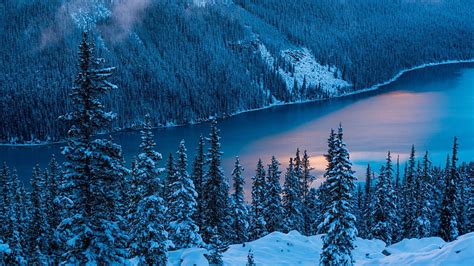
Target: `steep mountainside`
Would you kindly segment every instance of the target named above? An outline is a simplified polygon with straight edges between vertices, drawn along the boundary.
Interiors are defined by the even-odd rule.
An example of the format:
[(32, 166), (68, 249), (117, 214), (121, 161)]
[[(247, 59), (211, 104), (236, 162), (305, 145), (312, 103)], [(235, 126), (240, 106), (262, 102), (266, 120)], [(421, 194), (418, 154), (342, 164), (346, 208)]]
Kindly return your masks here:
[(177, 0), (55, 0), (51, 1), (29, 0), (5, 0), (0, 3), (0, 23), (4, 26), (0, 33), (2, 67), (0, 71), (0, 142), (24, 142), (42, 140), (57, 140), (63, 136), (66, 126), (56, 119), (68, 109), (69, 103), (67, 95), (76, 71), (76, 47), (84, 30), (90, 31), (94, 37), (98, 55), (117, 68), (114, 81), (120, 87), (104, 102), (119, 114), (116, 129), (132, 128), (139, 124), (146, 113), (151, 113), (155, 125), (168, 125), (202, 121), (213, 115), (223, 116), (276, 103), (323, 98), (367, 87), (388, 79), (403, 69), (424, 63), (455, 59), (466, 59), (474, 57), (474, 25), (470, 16), (474, 10), (474, 2), (467, 0), (441, 0), (437, 1), (403, 0), (314, 1), (310, 0)]

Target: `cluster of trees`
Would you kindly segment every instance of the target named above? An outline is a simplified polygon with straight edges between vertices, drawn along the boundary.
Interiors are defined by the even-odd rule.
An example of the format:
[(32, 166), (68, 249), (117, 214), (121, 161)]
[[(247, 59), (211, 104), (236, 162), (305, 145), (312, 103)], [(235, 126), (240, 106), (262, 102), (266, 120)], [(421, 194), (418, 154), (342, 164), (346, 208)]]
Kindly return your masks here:
[[(439, 1), (435, 2), (417, 1), (329, 1), (295, 0), (289, 1), (267, 0), (240, 0), (196, 8), (191, 0), (175, 1), (152, 1), (142, 16), (143, 20), (134, 27), (132, 32), (119, 41), (110, 29), (115, 20), (107, 16), (93, 17), (98, 9), (110, 6), (118, 1), (87, 1), (92, 7), (86, 6), (79, 12), (68, 6), (69, 1), (29, 1), (5, 0), (0, 3), (0, 21), (4, 26), (0, 32), (0, 57), (4, 63), (0, 69), (0, 142), (17, 143), (40, 140), (52, 141), (65, 138), (68, 126), (56, 123), (57, 117), (70, 109), (72, 103), (68, 97), (70, 77), (74, 75), (75, 46), (81, 29), (72, 19), (79, 13), (86, 20), (95, 22), (90, 29), (97, 41), (97, 50), (114, 64), (121, 67), (115, 71), (122, 77), (117, 83), (123, 90), (115, 90), (101, 100), (116, 111), (119, 117), (112, 123), (115, 129), (131, 128), (142, 124), (144, 115), (150, 113), (154, 126), (204, 121), (211, 116), (224, 116), (240, 111), (269, 105), (275, 100), (288, 101), (325, 96), (317, 87), (293, 96), (279, 75), (261, 59), (257, 46), (247, 43), (262, 42), (277, 59), (282, 50), (303, 46), (309, 48), (322, 65), (335, 66), (341, 71), (343, 78), (354, 85), (353, 89), (367, 87), (390, 78), (400, 70), (424, 63), (452, 59), (465, 59), (474, 57), (472, 46), (474, 29), (471, 20), (472, 1)], [(292, 66), (280, 61), (276, 66), (290, 70)]]
[[(219, 131), (216, 120), (212, 120), (209, 138), (200, 138), (190, 175), (184, 140), (179, 144), (176, 155), (169, 154), (165, 168), (160, 167), (161, 154), (156, 151), (150, 116), (146, 114), (141, 135), (141, 153), (136, 156), (130, 168), (126, 167), (120, 145), (115, 144), (111, 138), (103, 139), (96, 135), (115, 119), (115, 113), (106, 111), (99, 98), (117, 86), (107, 81), (115, 69), (99, 66), (85, 33), (80, 48), (79, 69), (71, 95), (73, 105), (72, 111), (60, 117), (69, 123), (68, 141), (63, 151), (65, 162), (61, 167), (53, 156), (48, 169), (34, 168), (31, 180), (32, 192), (27, 192), (14, 171), (10, 172), (5, 164), (0, 171), (0, 263), (44, 265), (61, 263), (72, 264), (96, 263), (100, 265), (123, 263), (130, 258), (136, 258), (140, 265), (165, 265), (168, 250), (193, 247), (207, 247), (209, 263), (222, 264), (222, 254), (231, 243), (242, 243), (259, 238), (270, 232), (297, 230), (306, 235), (325, 233), (320, 263), (324, 265), (351, 265), (354, 261), (351, 253), (356, 235), (369, 238), (378, 238), (390, 243), (405, 237), (419, 237), (437, 235), (452, 241), (459, 234), (473, 230), (473, 164), (457, 166), (457, 144), (455, 140), (451, 159), (445, 170), (430, 166), (427, 154), (417, 168), (413, 148), (402, 183), (398, 171), (394, 175), (390, 154), (373, 187), (374, 173), (368, 170), (365, 193), (360, 187), (356, 190), (356, 181), (344, 140), (342, 127), (331, 131), (328, 141), (327, 164), (324, 181), (318, 189), (311, 186), (313, 179), (308, 153), (297, 150), (286, 169), (283, 188), (280, 184), (280, 162), (273, 156), (267, 169), (259, 159), (252, 181), (252, 201), (250, 205), (245, 202), (243, 169), (237, 157), (232, 175), (232, 192), (222, 169)], [(253, 265), (253, 255), (249, 250), (249, 264)]]
[(398, 158), (395, 169), (390, 152), (387, 154), (386, 162), (381, 168), (377, 177), (368, 165), (364, 189), (360, 184), (357, 190), (355, 203), (359, 236), (368, 239), (375, 238), (380, 239), (389, 244), (399, 241), (404, 238), (418, 238), (434, 236), (439, 236), (448, 241), (455, 240), (457, 236), (474, 230), (473, 196), (474, 188), (474, 162), (458, 164), (457, 148), (458, 149), (457, 139), (455, 138), (451, 158), (448, 156), (445, 169), (432, 165), (427, 151), (418, 163), (415, 157), (415, 148), (413, 147), (405, 167), (403, 181), (401, 177)]

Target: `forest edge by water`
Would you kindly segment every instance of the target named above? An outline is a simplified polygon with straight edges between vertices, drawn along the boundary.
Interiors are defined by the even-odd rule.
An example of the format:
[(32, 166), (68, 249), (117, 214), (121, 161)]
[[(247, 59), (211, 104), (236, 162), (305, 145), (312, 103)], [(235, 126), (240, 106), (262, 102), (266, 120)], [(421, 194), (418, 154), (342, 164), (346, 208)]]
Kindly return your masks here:
[[(293, 105), (307, 103), (318, 102), (355, 95), (362, 94), (380, 89), (398, 80), (403, 75), (409, 72), (429, 67), (433, 67), (442, 65), (474, 63), (474, 57), (473, 59), (463, 60), (449, 60), (422, 64), (411, 68), (401, 70), (389, 80), (374, 85), (370, 87), (352, 92), (342, 94), (329, 97), (330, 98), (317, 99), (313, 99), (289, 102), (277, 102), (263, 107), (240, 111), (231, 114), (223, 117), (217, 117), (220, 119), (226, 119), (230, 117), (250, 112), (255, 112), (279, 106)], [(52, 142), (48, 141), (40, 141), (33, 143), (0, 143), (0, 147), (22, 147), (41, 146), (65, 143), (65, 140)], [(210, 117), (202, 121), (183, 124), (170, 124), (163, 126), (153, 127), (153, 129), (162, 129), (176, 127), (181, 127), (203, 123), (208, 122), (215, 118), (214, 116), (210, 116)], [(122, 132), (139, 131), (142, 127), (138, 127), (132, 128), (115, 129), (111, 132), (103, 133), (104, 135), (113, 133)]]

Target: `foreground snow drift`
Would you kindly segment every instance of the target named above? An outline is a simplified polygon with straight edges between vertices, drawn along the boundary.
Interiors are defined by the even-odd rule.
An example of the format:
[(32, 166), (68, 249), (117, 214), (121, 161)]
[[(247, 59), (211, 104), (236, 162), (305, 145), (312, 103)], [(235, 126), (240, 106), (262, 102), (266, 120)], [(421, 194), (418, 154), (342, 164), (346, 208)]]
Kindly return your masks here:
[[(470, 233), (460, 237), (455, 241), (448, 243), (437, 237), (418, 239), (406, 239), (398, 243), (385, 247), (385, 243), (379, 240), (368, 240), (357, 238), (356, 243), (357, 247), (353, 253), (357, 265), (474, 265), (474, 233)], [(275, 232), (257, 240), (243, 244), (229, 246), (229, 250), (223, 256), (225, 265), (245, 265), (247, 261), (248, 250), (252, 250), (257, 265), (318, 265), (322, 244), (321, 235), (306, 237), (293, 230), (287, 234)], [(169, 265), (208, 265), (207, 261), (203, 255), (207, 252), (203, 249), (194, 248), (169, 252)], [(391, 253), (387, 257), (383, 254), (384, 249), (386, 254)]]

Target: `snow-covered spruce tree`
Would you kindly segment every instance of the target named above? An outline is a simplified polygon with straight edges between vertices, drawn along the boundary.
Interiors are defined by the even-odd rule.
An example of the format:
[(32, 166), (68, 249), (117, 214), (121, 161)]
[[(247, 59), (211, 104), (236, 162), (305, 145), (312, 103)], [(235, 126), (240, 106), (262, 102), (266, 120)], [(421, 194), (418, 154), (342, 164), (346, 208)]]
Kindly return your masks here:
[(162, 155), (155, 150), (156, 144), (154, 140), (154, 136), (152, 130), (152, 124), (150, 115), (146, 114), (144, 118), (144, 124), (141, 133), (141, 141), (140, 148), (143, 152), (138, 155), (136, 162), (136, 173), (135, 173), (137, 181), (137, 190), (143, 193), (147, 196), (153, 194), (159, 194), (163, 189), (163, 182), (161, 175), (164, 170), (163, 168), (159, 167), (159, 163), (162, 159)]
[(61, 207), (59, 203), (60, 195), (60, 186), (62, 182), (62, 175), (60, 166), (56, 160), (55, 156), (53, 155), (49, 163), (49, 170), (45, 170), (44, 172), (47, 190), (46, 210), (47, 214), (48, 222), (50, 229), (48, 233), (48, 237), (50, 241), (49, 252), (51, 256), (50, 263), (54, 265), (59, 264), (59, 258), (62, 252), (59, 248), (59, 243), (56, 242), (54, 235), (55, 231), (61, 220), (63, 216), (61, 212)]
[[(57, 161), (54, 155), (53, 155), (49, 163), (49, 170), (47, 173), (46, 184), (48, 192), (47, 209), (48, 222), (50, 226), (54, 231), (60, 222), (61, 216), (60, 211), (60, 207), (56, 200), (59, 195), (60, 191), (60, 184), (62, 179), (62, 175), (60, 166)], [(54, 232), (50, 232), (51, 235)]]
[(402, 238), (401, 229), (402, 231), (401, 216), (401, 202), (402, 202), (400, 198), (401, 187), (400, 180), (400, 167), (399, 154), (397, 157), (396, 170), (394, 183), (393, 185), (395, 201), (395, 215), (394, 220), (392, 224), (393, 229), (392, 240), (393, 242), (397, 242), (401, 240)]
[(227, 250), (228, 246), (221, 238), (221, 236), (218, 232), (217, 227), (215, 227), (208, 230), (211, 236), (209, 241), (208, 244), (208, 253), (205, 255), (210, 265), (217, 266), (223, 265), (222, 254)]
[(315, 180), (315, 176), (311, 175), (311, 170), (314, 170), (313, 169), (310, 164), (310, 158), (306, 150), (304, 150), (303, 157), (301, 162), (302, 168), (302, 173), (300, 183), (301, 181), (301, 192), (303, 196), (303, 200), (309, 193), (309, 191), (311, 187), (311, 183)]
[(170, 196), (168, 209), (169, 217), (170, 237), (176, 249), (194, 247), (198, 247), (203, 245), (202, 239), (199, 233), (199, 229), (192, 218), (193, 215), (196, 210), (196, 200), (197, 194), (194, 189), (194, 185), (187, 172), (187, 153), (184, 140), (181, 140), (177, 153), (176, 172), (176, 180), (169, 185), (170, 192)]
[(154, 149), (156, 145), (152, 131), (151, 117), (147, 114), (144, 118), (144, 122), (142, 130), (140, 131), (141, 139), (140, 148), (142, 152), (137, 157), (132, 160), (131, 174), (127, 181), (127, 191), (126, 196), (128, 201), (126, 214), (129, 225), (133, 224), (136, 218), (135, 215), (139, 202), (143, 197), (158, 193), (158, 194), (162, 193), (163, 187), (162, 181), (160, 178), (160, 174), (164, 171), (158, 165), (162, 158), (162, 155)]
[(458, 174), (459, 179), (456, 183), (457, 185), (456, 189), (457, 195), (457, 212), (458, 230), (460, 235), (468, 233), (467, 228), (468, 222), (469, 224), (468, 217), (468, 200), (469, 202), (468, 195), (469, 194), (468, 187), (468, 181), (469, 183), (467, 164), (463, 163), (459, 166), (458, 170), (459, 176)]
[(204, 229), (202, 233), (202, 237), (206, 243), (209, 243), (210, 239), (217, 234), (224, 243), (228, 241), (227, 236), (231, 231), (231, 226), (229, 220), (229, 210), (228, 197), (229, 185), (224, 175), (221, 165), (221, 158), (222, 152), (220, 151), (221, 147), (220, 141), (219, 130), (217, 127), (217, 122), (214, 118), (211, 122), (211, 131), (208, 139), (209, 145), (207, 156), (206, 154), (208, 168), (204, 178), (203, 193), (203, 219)]
[(469, 187), (468, 214), (468, 218), (469, 222), (467, 231), (470, 232), (474, 232), (474, 162), (470, 162), (468, 167)]
[(283, 212), (281, 200), (281, 191), (280, 180), (281, 172), (279, 169), (280, 162), (272, 155), (271, 162), (268, 166), (268, 173), (266, 179), (264, 190), (264, 205), (263, 214), (266, 224), (266, 228), (267, 232), (282, 231), (283, 216)]
[(297, 148), (294, 159), (294, 174), (298, 180), (300, 187), (299, 191), (301, 200), (303, 201), (304, 197), (304, 190), (302, 185), (303, 175), (303, 163), (300, 152), (299, 148)]
[(7, 211), (6, 215), (7, 217), (5, 227), (4, 237), (11, 251), (5, 259), (6, 265), (23, 265), (26, 263), (28, 247), (25, 244), (26, 235), (24, 231), (24, 218), (22, 214), (22, 210), (24, 207), (24, 195), (20, 194), (22, 193), (21, 184), (14, 168), (12, 174), (9, 174), (7, 168), (7, 178), (6, 185), (7, 189), (5, 198), (6, 200)]
[(143, 128), (141, 131), (141, 142), (140, 147), (142, 151), (133, 163), (131, 179), (129, 183), (129, 202), (127, 214), (129, 234), (129, 249), (131, 257), (138, 257), (139, 264), (146, 265), (164, 265), (167, 260), (166, 250), (172, 245), (168, 238), (165, 202), (162, 197), (163, 189), (163, 182), (161, 175), (164, 170), (158, 165), (162, 158), (161, 154), (154, 149), (156, 145), (152, 131), (151, 117), (146, 114)]
[(292, 230), (302, 231), (304, 223), (302, 209), (303, 205), (300, 196), (300, 190), (299, 181), (294, 173), (294, 169), (293, 158), (290, 158), (288, 168), (286, 169), (285, 178), (283, 189), (282, 204), (284, 212), (284, 222), (283, 220), (284, 231), (288, 232)]
[(358, 233), (358, 236), (361, 237), (361, 232), (364, 228), (365, 218), (364, 220), (363, 213), (363, 202), (364, 194), (360, 182), (357, 186), (356, 198), (354, 204), (356, 220), (357, 221), (356, 225)]
[(372, 212), (373, 204), (372, 197), (373, 199), (372, 176), (372, 171), (369, 163), (367, 167), (365, 183), (364, 188), (364, 193), (362, 212), (363, 220), (359, 222), (361, 225), (361, 230), (358, 235), (363, 238), (370, 239), (372, 238), (371, 230), (373, 222)]
[(266, 190), (265, 177), (265, 171), (262, 160), (260, 158), (257, 164), (256, 173), (254, 177), (252, 177), (253, 182), (252, 185), (252, 210), (251, 217), (252, 215), (252, 220), (250, 224), (250, 239), (252, 240), (257, 239), (267, 234), (265, 216), (264, 217), (265, 205)]
[(0, 240), (4, 240), (6, 230), (8, 208), (9, 208), (8, 203), (8, 199), (7, 197), (9, 189), (7, 185), (8, 180), (10, 175), (8, 166), (7, 166), (6, 162), (4, 162), (0, 170)]
[(172, 245), (171, 241), (168, 240), (168, 234), (166, 228), (166, 208), (163, 200), (158, 193), (154, 193), (140, 200), (137, 209), (137, 221), (132, 232), (133, 239), (135, 244), (132, 247), (135, 254), (139, 255), (139, 265), (166, 265), (167, 261), (167, 251)]
[(247, 241), (248, 239), (249, 222), (248, 219), (249, 215), (248, 211), (247, 206), (244, 199), (244, 186), (245, 182), (242, 173), (244, 169), (241, 165), (238, 157), (236, 157), (234, 168), (232, 172), (233, 186), (232, 202), (231, 209), (230, 213), (232, 218), (232, 230), (233, 232), (232, 243), (242, 243)]
[(355, 226), (355, 218), (353, 214), (351, 201), (355, 186), (354, 183), (356, 179), (353, 174), (351, 163), (349, 157), (349, 153), (343, 140), (343, 132), (342, 127), (340, 124), (334, 146), (333, 169), (328, 174), (327, 184), (328, 190), (331, 194), (332, 201), (324, 214), (324, 218), (323, 223), (318, 226), (328, 228), (326, 235), (323, 236), (323, 247), (320, 259), (321, 265), (353, 265), (354, 261), (352, 251), (355, 247), (354, 242), (357, 234), (357, 230)]
[(373, 217), (373, 225), (371, 229), (372, 236), (383, 241), (388, 245), (392, 244), (393, 231), (396, 220), (396, 196), (392, 185), (393, 173), (390, 151), (388, 153), (385, 165), (381, 167), (380, 174), (375, 187), (374, 199), (373, 204), (373, 208), (371, 216)]
[(306, 196), (305, 201), (304, 215), (306, 220), (308, 224), (307, 228), (305, 228), (305, 234), (309, 236), (314, 235), (316, 235), (318, 231), (317, 227), (318, 227), (317, 221), (319, 220), (321, 215), (320, 211), (321, 205), (320, 207), (320, 202), (317, 196), (317, 189), (315, 188), (310, 188), (309, 192)]
[(416, 227), (414, 222), (416, 219), (416, 205), (415, 178), (416, 171), (415, 166), (415, 149), (413, 145), (412, 146), (409, 159), (403, 185), (403, 214), (402, 218), (403, 234), (403, 238), (409, 238), (414, 237), (416, 232)]
[(430, 235), (437, 236), (439, 232), (440, 218), (441, 208), (443, 196), (444, 187), (445, 179), (445, 170), (439, 166), (435, 166), (432, 170), (433, 180), (432, 206), (433, 208), (431, 212), (432, 213), (431, 226), (431, 231)]
[(100, 61), (94, 57), (92, 47), (85, 32), (79, 49), (79, 71), (75, 79), (71, 94), (73, 110), (60, 118), (67, 121), (71, 126), (68, 132), (67, 146), (62, 149), (65, 159), (64, 167), (65, 175), (64, 193), (72, 204), (68, 216), (64, 218), (58, 228), (58, 235), (65, 251), (62, 257), (63, 263), (80, 264), (105, 264), (122, 263), (126, 255), (125, 248), (126, 237), (121, 225), (124, 219), (117, 214), (117, 209), (122, 208), (118, 202), (120, 192), (127, 169), (123, 165), (122, 151), (120, 146), (107, 139), (96, 139), (94, 135), (107, 129), (115, 117), (113, 113), (107, 111), (98, 99), (116, 87), (107, 80), (112, 74), (114, 68), (99, 68)]
[(454, 139), (452, 159), (451, 160), (450, 168), (445, 177), (445, 189), (443, 194), (443, 198), (441, 207), (440, 222), (440, 230), (439, 235), (446, 241), (452, 241), (456, 239), (459, 235), (457, 223), (456, 206), (456, 182), (458, 179), (458, 173), (456, 165), (457, 159), (457, 149), (458, 149), (456, 136)]
[(196, 200), (197, 204), (196, 211), (193, 216), (194, 222), (199, 226), (201, 233), (203, 230), (203, 216), (202, 218), (203, 210), (203, 195), (204, 173), (205, 156), (204, 152), (205, 140), (203, 136), (201, 135), (198, 142), (198, 146), (196, 150), (196, 154), (193, 162), (192, 171), (192, 178), (197, 196)]
[(308, 204), (313, 204), (309, 202), (307, 204), (306, 200), (309, 194), (311, 184), (315, 178), (311, 173), (312, 169), (310, 163), (310, 158), (306, 150), (304, 150), (303, 157), (301, 162), (302, 168), (302, 173), (300, 182), (301, 184), (301, 191), (302, 195), (304, 224), (303, 231), (302, 233), (306, 235), (310, 235), (309, 231), (312, 229), (309, 229), (313, 226), (314, 222), (309, 216), (312, 210), (306, 210), (309, 208)]
[(31, 196), (31, 221), (28, 227), (29, 249), (30, 254), (34, 254), (36, 252), (43, 254), (48, 254), (50, 251), (52, 239), (50, 233), (52, 230), (49, 224), (47, 209), (48, 205), (48, 189), (46, 186), (46, 178), (48, 178), (48, 172), (42, 175), (39, 165), (36, 165), (33, 169), (33, 174), (31, 180), (31, 185), (32, 189)]
[[(332, 194), (328, 188), (327, 180), (334, 167), (334, 163), (333, 163), (336, 150), (336, 146), (337, 135), (334, 131), (334, 129), (331, 129), (329, 138), (328, 139), (328, 153), (324, 155), (325, 158), (328, 163), (325, 172), (323, 176), (324, 180), (318, 189), (318, 197), (321, 202), (321, 213), (325, 214), (330, 205), (329, 204), (333, 201)], [(327, 232), (327, 228), (323, 224), (324, 215), (321, 215), (321, 220), (317, 220), (318, 228), (318, 233), (322, 234)], [(322, 225), (321, 227), (318, 225)]]
[(417, 219), (416, 218), (417, 237), (420, 238), (427, 237), (431, 235), (431, 227), (433, 195), (433, 179), (431, 171), (431, 163), (428, 156), (428, 152), (426, 152), (423, 158), (422, 167), (417, 175), (416, 183), (417, 199), (418, 200), (416, 213)]
[(176, 169), (174, 157), (172, 153), (169, 153), (168, 158), (166, 164), (166, 175), (163, 184), (163, 189), (162, 194), (165, 201), (166, 206), (169, 206), (170, 201), (172, 192), (170, 188), (171, 184), (172, 184), (177, 181), (176, 180)]

